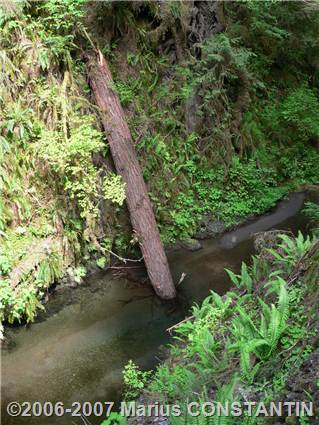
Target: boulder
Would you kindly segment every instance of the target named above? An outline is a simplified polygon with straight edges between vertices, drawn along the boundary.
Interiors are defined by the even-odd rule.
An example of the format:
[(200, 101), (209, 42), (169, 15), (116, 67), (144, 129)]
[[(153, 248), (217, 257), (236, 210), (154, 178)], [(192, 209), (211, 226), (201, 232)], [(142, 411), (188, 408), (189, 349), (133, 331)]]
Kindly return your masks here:
[(193, 236), (197, 239), (201, 239), (199, 240), (215, 237), (221, 234), (226, 230), (226, 226), (224, 222), (221, 220), (212, 220), (211, 216), (204, 216), (202, 220), (201, 227), (199, 231)]
[(181, 241), (180, 242), (180, 246), (185, 249), (191, 251), (197, 251), (203, 248), (202, 247), (201, 243), (198, 240), (190, 238), (189, 238)]

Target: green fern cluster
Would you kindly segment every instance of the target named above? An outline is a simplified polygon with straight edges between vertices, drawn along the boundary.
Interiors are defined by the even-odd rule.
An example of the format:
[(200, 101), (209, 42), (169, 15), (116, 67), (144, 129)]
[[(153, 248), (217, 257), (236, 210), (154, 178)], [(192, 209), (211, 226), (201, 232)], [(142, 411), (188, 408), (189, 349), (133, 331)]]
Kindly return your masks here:
[(318, 204), (311, 202), (306, 202), (303, 210), (304, 214), (310, 218), (316, 226), (318, 225), (319, 221), (319, 208)]
[(292, 238), (284, 234), (279, 236), (282, 242), (278, 245), (281, 250), (269, 249), (268, 251), (274, 258), (275, 263), (280, 265), (284, 270), (289, 272), (296, 263), (296, 262), (300, 260), (305, 253), (307, 252), (315, 240), (309, 236), (304, 236), (299, 230), (297, 238)]
[(232, 321), (232, 332), (236, 342), (232, 344), (227, 348), (231, 351), (240, 352), (240, 357), (241, 373), (248, 382), (251, 383), (260, 367), (260, 363), (252, 364), (252, 355), (255, 355), (261, 361), (269, 359), (276, 349), (279, 340), (287, 328), (287, 321), (289, 317), (289, 299), (286, 285), (282, 284), (279, 293), (277, 307), (273, 304), (269, 305), (260, 298), (259, 301), (261, 308), (261, 314), (258, 322), (252, 318), (250, 314), (241, 307), (236, 307), (239, 315)]
[[(243, 262), (240, 274), (227, 271), (236, 288), (222, 297), (214, 292), (204, 300), (200, 306), (195, 305), (192, 310), (192, 316), (177, 326), (174, 332), (175, 343), (171, 346), (170, 359), (164, 364), (159, 366), (147, 387), (147, 391), (161, 400), (178, 402), (182, 403), (186, 400), (195, 400), (201, 403), (208, 401), (230, 401), (239, 400), (247, 394), (262, 393), (265, 401), (273, 400), (275, 396), (273, 388), (280, 391), (284, 388), (290, 367), (299, 367), (312, 350), (304, 347), (307, 317), (302, 302), (303, 298), (311, 291), (307, 284), (297, 281), (292, 285), (289, 281), (290, 271), (298, 266), (301, 257), (306, 258), (316, 245), (317, 239), (310, 239), (300, 234), (296, 237), (280, 235), (278, 245), (271, 251), (281, 255), (274, 258), (263, 252), (253, 258), (252, 266)], [(257, 418), (240, 418), (217, 416), (207, 418), (202, 414), (195, 418), (189, 417), (186, 410), (180, 418), (170, 418), (174, 424), (231, 424), (235, 423), (256, 424)], [(284, 365), (283, 369), (269, 376), (269, 370), (275, 369), (277, 361)], [(306, 339), (310, 339), (314, 332), (308, 331)], [(208, 397), (207, 389), (214, 395)], [(273, 380), (273, 385), (266, 380)], [(287, 261), (290, 265), (287, 270)]]

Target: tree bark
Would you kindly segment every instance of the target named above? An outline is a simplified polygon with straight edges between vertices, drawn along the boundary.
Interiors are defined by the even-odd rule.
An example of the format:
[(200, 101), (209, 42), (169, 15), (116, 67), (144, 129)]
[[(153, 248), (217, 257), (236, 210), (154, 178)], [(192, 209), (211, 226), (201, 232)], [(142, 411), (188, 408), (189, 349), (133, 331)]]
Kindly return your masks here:
[(88, 64), (88, 71), (89, 81), (101, 114), (102, 123), (106, 133), (114, 163), (118, 174), (121, 175), (126, 185), (126, 200), (130, 215), (132, 226), (137, 236), (150, 280), (158, 296), (164, 299), (173, 299), (176, 295), (174, 284), (170, 272), (166, 255), (160, 237), (155, 218), (135, 150), (132, 142), (132, 138), (117, 94), (114, 90), (114, 85), (111, 73), (105, 59), (100, 51), (89, 55)]

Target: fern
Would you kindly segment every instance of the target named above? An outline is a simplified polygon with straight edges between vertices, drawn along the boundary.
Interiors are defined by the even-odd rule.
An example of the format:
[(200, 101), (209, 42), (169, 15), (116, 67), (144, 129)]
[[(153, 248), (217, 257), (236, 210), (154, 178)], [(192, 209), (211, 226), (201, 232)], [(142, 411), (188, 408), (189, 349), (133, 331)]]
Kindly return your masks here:
[(236, 287), (245, 289), (250, 293), (252, 292), (253, 286), (253, 280), (248, 270), (248, 268), (245, 262), (242, 262), (241, 268), (241, 272), (240, 274), (236, 274), (231, 271), (232, 270), (226, 269), (225, 269), (232, 282), (234, 283)]
[(279, 250), (271, 249), (266, 250), (274, 257), (275, 261), (278, 265), (284, 266), (285, 270), (289, 272), (292, 268), (301, 258), (309, 249), (313, 243), (313, 240), (309, 236), (305, 237), (303, 235), (299, 230), (297, 238), (290, 237), (284, 234), (278, 236), (282, 242), (278, 246)]
[(260, 299), (259, 302), (262, 312), (259, 323), (253, 319), (247, 311), (240, 306), (237, 306), (238, 316), (233, 319), (231, 331), (235, 341), (229, 344), (228, 350), (238, 352), (240, 356), (240, 366), (242, 375), (248, 383), (252, 383), (255, 375), (258, 371), (259, 367), (258, 363), (252, 367), (252, 353), (260, 360), (266, 360), (272, 355), (276, 348), (279, 340), (285, 331), (287, 326), (287, 321), (289, 317), (289, 299), (286, 285), (282, 283), (279, 288), (277, 307), (273, 304), (270, 306)]
[(62, 271), (62, 260), (61, 256), (57, 253), (54, 252), (50, 254), (39, 264), (37, 272), (35, 276), (36, 282), (38, 286), (42, 288), (47, 287), (51, 284), (56, 280), (62, 277), (63, 272)]
[(302, 211), (302, 212), (313, 221), (317, 223), (318, 221), (319, 223), (319, 205), (312, 202), (307, 202), (306, 201), (305, 206)]

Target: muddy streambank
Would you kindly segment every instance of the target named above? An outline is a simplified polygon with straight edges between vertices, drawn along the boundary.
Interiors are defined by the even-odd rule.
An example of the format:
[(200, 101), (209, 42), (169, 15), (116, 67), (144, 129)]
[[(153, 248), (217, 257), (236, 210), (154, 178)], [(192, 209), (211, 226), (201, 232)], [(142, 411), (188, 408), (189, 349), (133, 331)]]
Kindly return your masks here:
[[(121, 397), (122, 369), (130, 358), (142, 368), (152, 369), (160, 360), (160, 346), (169, 342), (169, 335), (165, 330), (185, 317), (191, 304), (201, 301), (212, 289), (221, 294), (229, 290), (229, 282), (224, 268), (238, 270), (242, 261), (247, 261), (254, 251), (252, 234), (273, 228), (288, 229), (295, 233), (299, 230), (307, 232), (308, 221), (301, 211), (306, 199), (314, 200), (314, 194), (303, 193), (293, 193), (288, 199), (284, 200), (272, 211), (216, 238), (202, 241), (202, 249), (195, 252), (180, 249), (169, 253), (169, 260), (174, 279), (178, 281), (183, 272), (186, 276), (179, 287), (178, 301), (173, 305), (161, 302), (148, 287), (142, 287), (122, 278), (114, 279), (110, 273), (102, 273), (91, 276), (85, 284), (76, 289), (66, 288), (53, 294), (43, 313), (32, 326), (5, 329), (10, 342), (2, 351), (2, 402), (4, 406), (11, 401), (62, 401), (66, 407), (77, 401), (119, 401)], [(8, 417), (4, 414), (4, 423), (9, 425), (20, 424), (43, 424), (43, 418)], [(64, 417), (46, 418), (45, 424), (83, 424), (81, 418)], [(92, 425), (99, 424), (102, 420), (90, 418)]]

